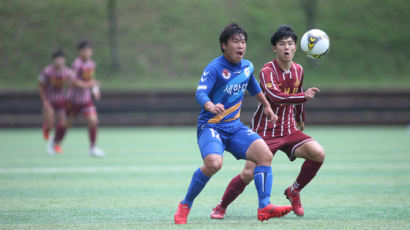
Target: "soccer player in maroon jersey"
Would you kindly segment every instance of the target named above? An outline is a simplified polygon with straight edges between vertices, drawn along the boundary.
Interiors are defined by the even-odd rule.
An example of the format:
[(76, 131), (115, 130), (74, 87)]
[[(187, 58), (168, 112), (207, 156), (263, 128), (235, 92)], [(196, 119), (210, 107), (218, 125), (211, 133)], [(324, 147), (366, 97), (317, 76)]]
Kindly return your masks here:
[[(42, 103), (42, 110), (44, 122), (42, 127), (44, 139), (50, 141), (47, 149), (50, 154), (58, 153), (62, 153), (62, 149), (59, 145), (66, 131), (66, 109), (65, 111), (66, 102), (64, 86), (73, 73), (71, 69), (65, 65), (65, 54), (62, 50), (58, 50), (52, 54), (53, 62), (42, 70), (39, 76), (39, 81), (38, 90)], [(49, 140), (49, 133), (55, 124), (55, 117), (57, 117), (57, 124), (55, 128), (55, 136)]]
[(95, 71), (96, 65), (92, 58), (93, 50), (92, 43), (88, 40), (81, 40), (78, 45), (79, 56), (73, 61), (72, 68), (74, 72), (67, 94), (67, 110), (70, 120), (70, 124), (73, 118), (80, 113), (83, 115), (88, 125), (90, 144), (90, 156), (103, 157), (105, 152), (96, 147), (96, 142), (98, 123), (97, 111), (92, 99), (92, 94), (96, 100), (100, 99), (99, 83), (95, 80)]
[[(252, 128), (256, 132), (264, 139), (273, 154), (280, 150), (286, 153), (290, 161), (294, 161), (297, 157), (305, 159), (300, 172), (294, 183), (286, 189), (284, 193), (287, 199), (291, 202), (294, 213), (299, 216), (304, 216), (304, 211), (300, 199), (300, 192), (314, 177), (320, 168), (325, 158), (325, 152), (321, 145), (309, 136), (303, 133), (305, 117), (304, 106), (305, 102), (314, 99), (315, 94), (319, 92), (319, 88), (310, 88), (303, 92), (302, 86), (304, 74), (302, 66), (292, 61), (297, 48), (296, 43), (298, 38), (290, 26), (283, 25), (279, 27), (271, 38), (271, 42), (276, 58), (264, 65), (260, 73), (260, 83), (262, 90), (270, 103), (273, 110), (279, 117), (276, 123), (269, 122), (263, 112), (263, 106), (259, 105), (252, 119)], [(211, 212), (211, 218), (218, 219), (223, 219), (227, 207), (245, 188), (253, 179), (253, 172), (255, 165), (253, 162), (247, 161), (245, 167), (241, 173), (231, 180), (222, 198), (220, 204)]]

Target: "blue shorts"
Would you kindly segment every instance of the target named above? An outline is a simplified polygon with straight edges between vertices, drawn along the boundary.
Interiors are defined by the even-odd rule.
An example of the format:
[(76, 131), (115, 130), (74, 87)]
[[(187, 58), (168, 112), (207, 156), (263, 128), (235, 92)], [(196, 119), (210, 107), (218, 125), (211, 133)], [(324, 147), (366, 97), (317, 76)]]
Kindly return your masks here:
[(219, 154), (223, 156), (223, 153), (225, 150), (229, 152), (237, 159), (246, 159), (246, 153), (250, 145), (256, 140), (261, 139), (261, 137), (250, 129), (242, 124), (241, 122), (238, 122), (233, 125), (229, 126), (217, 124), (208, 124), (198, 127), (197, 134), (197, 139), (198, 143), (201, 153), (203, 159), (210, 154)]

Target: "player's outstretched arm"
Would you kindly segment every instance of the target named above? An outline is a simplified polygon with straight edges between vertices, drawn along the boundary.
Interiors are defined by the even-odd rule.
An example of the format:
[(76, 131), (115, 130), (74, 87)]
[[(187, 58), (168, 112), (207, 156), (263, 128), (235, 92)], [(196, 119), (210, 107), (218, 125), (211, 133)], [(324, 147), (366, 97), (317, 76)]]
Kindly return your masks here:
[(304, 92), (304, 93), (306, 100), (310, 100), (314, 98), (316, 93), (318, 93), (321, 91), (317, 88), (315, 87), (311, 87), (313, 88), (310, 88)]
[(272, 71), (270, 70), (264, 70), (260, 72), (260, 84), (261, 86), (266, 92), (267, 97), (273, 102), (279, 104), (300, 104), (306, 102), (307, 100), (304, 93), (290, 94), (280, 91), (277, 80), (276, 80)]

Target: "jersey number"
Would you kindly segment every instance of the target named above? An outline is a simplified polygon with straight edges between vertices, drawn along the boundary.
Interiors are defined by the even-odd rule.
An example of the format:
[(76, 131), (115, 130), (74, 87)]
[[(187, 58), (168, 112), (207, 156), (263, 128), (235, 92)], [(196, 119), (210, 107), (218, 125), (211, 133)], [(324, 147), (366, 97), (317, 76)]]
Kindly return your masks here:
[(215, 129), (210, 129), (212, 137), (219, 139), (220, 139), (219, 133), (214, 130)]

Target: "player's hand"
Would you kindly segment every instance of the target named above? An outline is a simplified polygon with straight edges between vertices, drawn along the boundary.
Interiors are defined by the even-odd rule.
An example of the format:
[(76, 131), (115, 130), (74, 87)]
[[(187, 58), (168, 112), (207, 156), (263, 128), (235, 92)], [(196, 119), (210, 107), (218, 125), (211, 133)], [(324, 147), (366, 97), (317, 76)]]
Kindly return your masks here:
[(310, 100), (314, 98), (316, 93), (318, 93), (321, 91), (318, 88), (314, 87), (307, 89), (304, 94), (305, 94), (305, 98), (308, 100)]
[(205, 109), (210, 112), (214, 114), (216, 114), (222, 116), (225, 112), (225, 110), (224, 105), (219, 103), (217, 104), (216, 105), (209, 101), (210, 102), (207, 102), (204, 106)]
[(99, 92), (94, 92), (93, 94), (95, 99), (98, 100), (102, 99), (101, 98), (101, 93)]
[(96, 100), (100, 100), (101, 96), (100, 89), (98, 85), (94, 85), (92, 88), (92, 92), (94, 97)]
[(304, 129), (304, 122), (297, 122), (297, 126), (300, 131), (303, 131)]
[(264, 107), (264, 113), (265, 115), (268, 119), (268, 121), (273, 122), (273, 123), (277, 121), (278, 120), (278, 116), (274, 113), (270, 106), (266, 107)]

